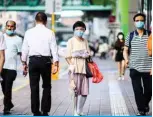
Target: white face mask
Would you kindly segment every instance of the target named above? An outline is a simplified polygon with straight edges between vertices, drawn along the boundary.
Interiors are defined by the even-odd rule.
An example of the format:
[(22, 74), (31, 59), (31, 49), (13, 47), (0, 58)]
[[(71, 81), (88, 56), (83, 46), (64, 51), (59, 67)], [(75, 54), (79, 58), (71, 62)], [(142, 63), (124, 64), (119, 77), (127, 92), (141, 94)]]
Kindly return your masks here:
[(123, 39), (123, 35), (119, 35), (118, 37), (119, 39)]

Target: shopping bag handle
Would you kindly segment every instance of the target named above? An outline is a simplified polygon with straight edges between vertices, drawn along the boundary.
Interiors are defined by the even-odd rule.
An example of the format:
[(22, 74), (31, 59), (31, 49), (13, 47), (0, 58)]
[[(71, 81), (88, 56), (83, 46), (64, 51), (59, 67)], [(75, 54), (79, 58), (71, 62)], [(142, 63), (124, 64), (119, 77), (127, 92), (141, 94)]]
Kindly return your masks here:
[(93, 61), (91, 56), (90, 55), (87, 59), (86, 57), (86, 61), (90, 63), (94, 62)]

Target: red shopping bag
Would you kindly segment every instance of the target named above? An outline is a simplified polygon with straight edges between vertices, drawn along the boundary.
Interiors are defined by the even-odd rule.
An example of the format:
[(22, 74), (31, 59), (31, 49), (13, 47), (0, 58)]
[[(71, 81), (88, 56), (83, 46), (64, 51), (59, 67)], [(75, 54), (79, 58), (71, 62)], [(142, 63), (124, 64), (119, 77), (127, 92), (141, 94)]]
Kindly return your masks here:
[(93, 75), (92, 82), (95, 83), (100, 83), (102, 81), (103, 77), (103, 76), (99, 69), (98, 68), (97, 64), (94, 62), (89, 62), (88, 65)]

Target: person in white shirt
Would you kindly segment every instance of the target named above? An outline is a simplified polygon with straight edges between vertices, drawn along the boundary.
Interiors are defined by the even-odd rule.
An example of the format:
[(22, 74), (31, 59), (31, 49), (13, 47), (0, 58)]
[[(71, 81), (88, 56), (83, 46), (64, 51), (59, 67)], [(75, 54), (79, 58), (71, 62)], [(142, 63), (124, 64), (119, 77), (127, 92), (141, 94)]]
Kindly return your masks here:
[(12, 102), (12, 90), (13, 82), (16, 78), (17, 74), (17, 59), (18, 53), (21, 57), (21, 55), (22, 39), (23, 38), (21, 38), (15, 34), (16, 25), (15, 21), (10, 20), (6, 22), (6, 29), (4, 34), (2, 35), (4, 35), (4, 39), (6, 43), (7, 49), (5, 51), (5, 61), (2, 72), (1, 77), (2, 75), (3, 80), (1, 84), (2, 85), (2, 89), (4, 96), (4, 115), (6, 114), (10, 114), (11, 107), (12, 109), (14, 106)]
[(6, 45), (3, 34), (4, 33), (0, 32), (0, 82), (4, 81), (3, 80), (1, 76), (1, 74), (3, 67), (5, 59), (5, 51), (4, 50), (6, 49)]
[[(50, 30), (51, 29), (46, 28), (47, 19), (47, 15), (45, 13), (41, 12), (38, 12), (35, 18), (36, 22), (36, 26), (34, 28), (30, 29), (25, 33), (24, 40), (22, 48), (22, 59), (24, 62), (24, 70), (26, 73), (27, 69), (27, 64), (26, 64), (28, 56), (29, 58), (29, 75), (30, 79), (31, 97), (31, 109), (34, 116), (38, 116), (42, 115), (47, 116), (49, 111), (50, 111), (51, 105), (51, 55), (53, 58), (53, 63), (55, 67), (53, 67), (53, 73), (56, 73), (58, 69), (58, 54), (56, 41), (54, 33)], [(39, 109), (40, 104), (39, 103), (39, 86), (40, 76), (42, 77), (42, 81), (43, 85), (42, 84), (43, 91), (41, 103), (41, 112)]]

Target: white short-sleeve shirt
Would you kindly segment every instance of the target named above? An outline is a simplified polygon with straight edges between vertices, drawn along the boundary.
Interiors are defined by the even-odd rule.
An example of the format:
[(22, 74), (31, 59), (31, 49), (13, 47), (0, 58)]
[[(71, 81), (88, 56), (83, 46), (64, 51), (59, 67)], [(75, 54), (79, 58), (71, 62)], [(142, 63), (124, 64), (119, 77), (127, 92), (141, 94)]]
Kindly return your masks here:
[(17, 55), (20, 51), (21, 53), (22, 43), (22, 38), (20, 38), (20, 37), (16, 35), (11, 37), (6, 34), (4, 34), (4, 38), (6, 43), (7, 49), (5, 51), (5, 60), (4, 67), (2, 68), (13, 70), (17, 70)]

